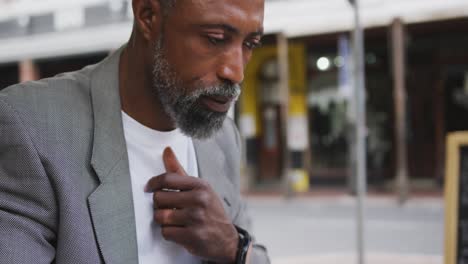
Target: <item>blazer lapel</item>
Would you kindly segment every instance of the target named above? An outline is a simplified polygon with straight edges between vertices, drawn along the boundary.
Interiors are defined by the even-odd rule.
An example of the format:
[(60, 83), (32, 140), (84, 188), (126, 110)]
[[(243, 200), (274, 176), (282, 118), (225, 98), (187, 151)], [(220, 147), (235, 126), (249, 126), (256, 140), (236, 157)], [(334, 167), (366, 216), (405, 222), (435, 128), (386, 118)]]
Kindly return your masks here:
[(193, 139), (194, 145), (197, 158), (199, 177), (207, 181), (215, 191), (222, 201), (225, 211), (232, 221), (235, 216), (234, 202), (235, 204), (233, 193), (234, 187), (232, 183), (228, 180), (226, 166), (225, 156), (222, 150), (214, 139), (203, 141)]
[(138, 263), (138, 256), (133, 201), (128, 161), (121, 116), (121, 108), (118, 77), (121, 48), (96, 67), (91, 77), (91, 95), (94, 117), (94, 135), (91, 164), (99, 179), (100, 185), (88, 198), (89, 207), (98, 244), (103, 258), (106, 263)]

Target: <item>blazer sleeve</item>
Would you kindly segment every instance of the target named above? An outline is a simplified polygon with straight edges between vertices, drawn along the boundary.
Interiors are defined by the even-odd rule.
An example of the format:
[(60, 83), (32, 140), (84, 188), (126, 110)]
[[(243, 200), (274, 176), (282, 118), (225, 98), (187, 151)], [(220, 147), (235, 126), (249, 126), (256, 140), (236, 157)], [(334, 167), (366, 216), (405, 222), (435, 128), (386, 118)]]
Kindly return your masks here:
[[(240, 203), (239, 211), (236, 216), (233, 223), (247, 230), (252, 236), (254, 241), (252, 250), (250, 253), (250, 264), (269, 264), (270, 260), (267, 252), (266, 247), (258, 243), (252, 233), (252, 225), (250, 216), (248, 212), (246, 202), (240, 197), (241, 202)], [(236, 144), (238, 152), (238, 156), (241, 156), (242, 150), (242, 142), (240, 134), (236, 126), (232, 120), (230, 120), (231, 125), (233, 131), (235, 135)], [(236, 186), (239, 192), (239, 179), (237, 179)]]
[(56, 203), (53, 188), (47, 176), (36, 147), (28, 132), (27, 127), (20, 118), (19, 113), (7, 102), (7, 97), (0, 95), (0, 257), (0, 263), (52, 263), (55, 257), (55, 253)]

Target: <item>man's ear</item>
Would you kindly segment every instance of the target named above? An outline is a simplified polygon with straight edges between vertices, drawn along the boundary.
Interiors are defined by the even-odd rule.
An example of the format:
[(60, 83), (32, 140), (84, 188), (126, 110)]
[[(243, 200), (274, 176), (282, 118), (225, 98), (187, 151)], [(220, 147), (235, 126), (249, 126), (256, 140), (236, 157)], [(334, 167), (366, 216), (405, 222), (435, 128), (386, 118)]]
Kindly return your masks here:
[(144, 39), (150, 42), (154, 41), (160, 33), (162, 25), (163, 15), (161, 6), (159, 0), (132, 0), (132, 4), (134, 17), (135, 25), (138, 31)]

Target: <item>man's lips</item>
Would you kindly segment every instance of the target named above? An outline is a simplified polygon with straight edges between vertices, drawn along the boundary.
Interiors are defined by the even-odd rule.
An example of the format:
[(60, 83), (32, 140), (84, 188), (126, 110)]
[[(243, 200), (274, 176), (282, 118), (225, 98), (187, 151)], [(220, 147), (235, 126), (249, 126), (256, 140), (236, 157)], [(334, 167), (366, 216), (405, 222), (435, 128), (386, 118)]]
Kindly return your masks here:
[(211, 110), (217, 112), (227, 112), (229, 109), (234, 98), (230, 97), (220, 96), (202, 96), (200, 99), (203, 104)]

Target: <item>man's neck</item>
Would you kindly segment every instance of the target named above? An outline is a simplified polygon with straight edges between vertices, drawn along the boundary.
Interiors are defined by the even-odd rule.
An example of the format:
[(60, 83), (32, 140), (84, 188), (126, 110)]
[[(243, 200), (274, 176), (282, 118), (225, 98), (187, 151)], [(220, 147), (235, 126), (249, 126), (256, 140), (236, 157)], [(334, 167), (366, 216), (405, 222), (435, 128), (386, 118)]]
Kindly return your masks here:
[(140, 49), (132, 47), (130, 43), (123, 50), (121, 54), (119, 68), (119, 89), (120, 93), (122, 110), (140, 123), (150, 128), (161, 131), (166, 131), (173, 130), (175, 127), (169, 116), (165, 112), (162, 106), (152, 90), (152, 80), (147, 67), (140, 67), (145, 64), (144, 59), (145, 54)]

